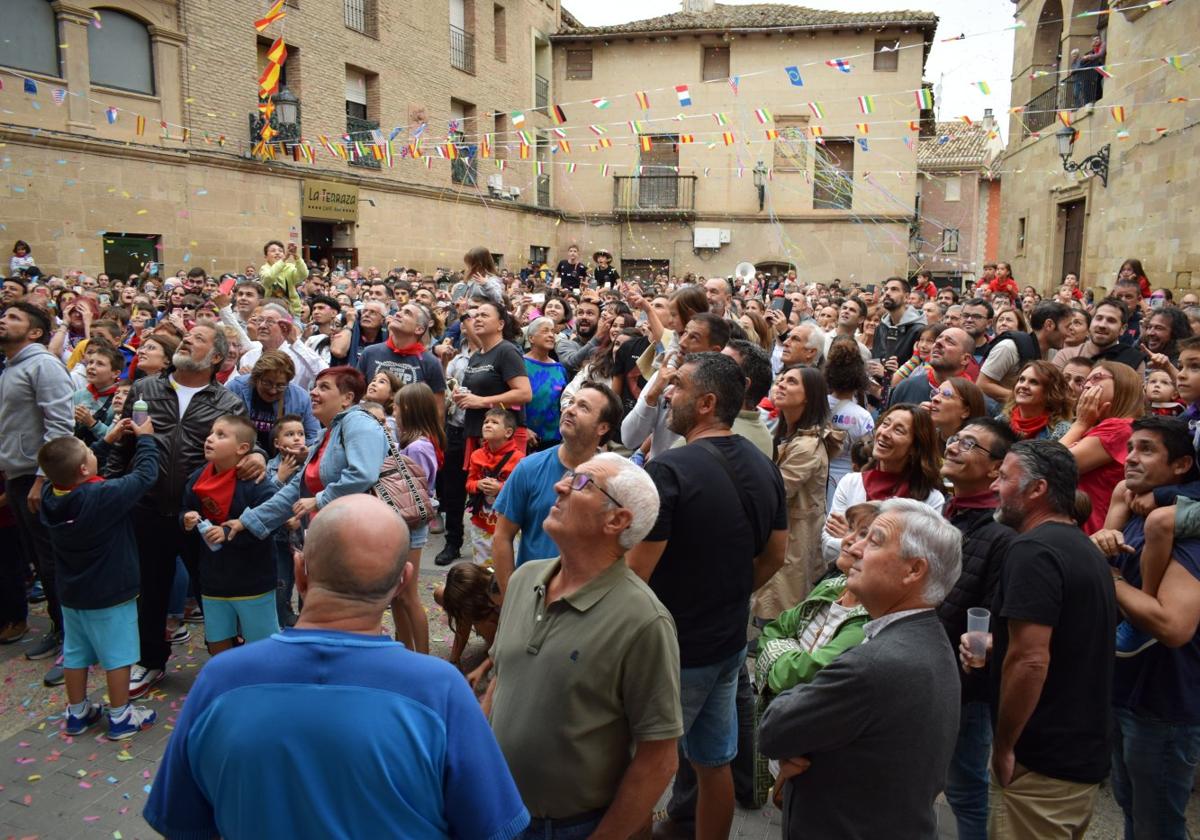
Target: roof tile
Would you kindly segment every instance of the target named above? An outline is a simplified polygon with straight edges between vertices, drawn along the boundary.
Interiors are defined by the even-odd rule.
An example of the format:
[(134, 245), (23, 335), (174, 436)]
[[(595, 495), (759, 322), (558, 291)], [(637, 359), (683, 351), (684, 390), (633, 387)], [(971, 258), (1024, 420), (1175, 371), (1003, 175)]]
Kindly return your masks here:
[(792, 5), (763, 3), (737, 6), (718, 4), (709, 12), (678, 12), (654, 18), (615, 25), (590, 27), (578, 25), (576, 19), (564, 15), (564, 26), (558, 34), (564, 36), (597, 36), (613, 34), (670, 31), (718, 31), (734, 29), (789, 28), (800, 29), (817, 29), (867, 26), (900, 25), (936, 28), (937, 15), (926, 11), (897, 11), (852, 13), (811, 9)]

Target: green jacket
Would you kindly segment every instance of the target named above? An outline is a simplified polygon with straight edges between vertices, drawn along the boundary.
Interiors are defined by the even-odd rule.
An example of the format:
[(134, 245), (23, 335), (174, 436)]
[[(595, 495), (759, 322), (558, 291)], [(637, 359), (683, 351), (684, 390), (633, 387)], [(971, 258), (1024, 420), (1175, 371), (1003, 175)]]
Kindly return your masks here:
[(300, 316), (302, 309), (298, 288), (308, 277), (308, 267), (298, 255), (294, 262), (283, 258), (273, 265), (263, 264), (259, 269), (258, 280), (263, 287), (265, 298), (277, 297), (287, 298), (292, 316)]
[(862, 605), (854, 607), (844, 616), (828, 644), (810, 653), (798, 645), (798, 640), (808, 625), (825, 605), (837, 600), (845, 592), (846, 576), (839, 576), (820, 582), (800, 604), (782, 613), (763, 629), (759, 643), (759, 651), (756, 663), (756, 675), (759, 686), (768, 688), (775, 695), (799, 684), (810, 681), (818, 672), (845, 651), (859, 645), (865, 638), (863, 627), (870, 617)]

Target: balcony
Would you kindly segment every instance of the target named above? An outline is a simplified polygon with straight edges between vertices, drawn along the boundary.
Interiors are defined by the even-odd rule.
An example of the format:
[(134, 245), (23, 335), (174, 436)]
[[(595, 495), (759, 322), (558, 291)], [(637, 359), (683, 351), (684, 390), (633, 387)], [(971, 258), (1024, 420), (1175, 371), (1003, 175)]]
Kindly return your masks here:
[(550, 190), (551, 181), (549, 174), (544, 174), (536, 176), (536, 188), (537, 206), (549, 208), (551, 201)]
[(1089, 67), (1077, 67), (1063, 80), (1061, 102), (1064, 109), (1075, 110), (1097, 101), (1103, 96), (1103, 79), (1096, 70)]
[(365, 146), (374, 142), (370, 133), (379, 129), (379, 122), (366, 120), (346, 116), (347, 132), (350, 136), (351, 140), (348, 151), (351, 156), (349, 160), (350, 165), (364, 168), (381, 169), (381, 161), (377, 159), (369, 151), (365, 154), (356, 156), (354, 149), (353, 141), (357, 141)]
[(1031, 133), (1038, 132), (1055, 122), (1058, 105), (1058, 86), (1053, 86), (1042, 93), (1034, 97), (1026, 104), (1024, 112), (1021, 116), (1023, 125), (1022, 132), (1022, 137), (1028, 137)]
[(535, 108), (545, 108), (549, 106), (549, 80), (535, 73), (534, 82), (535, 80)]
[(695, 187), (697, 175), (653, 174), (636, 176), (614, 176), (614, 212), (633, 216), (685, 216), (695, 214)]
[(449, 28), (450, 46), (450, 57), (451, 65), (455, 68), (471, 74), (475, 74), (475, 40), (473, 35), (451, 24)]
[(458, 145), (459, 157), (451, 161), (451, 173), (452, 183), (468, 186), (477, 186), (477, 179), (476, 156), (466, 157), (468, 149), (467, 145)]

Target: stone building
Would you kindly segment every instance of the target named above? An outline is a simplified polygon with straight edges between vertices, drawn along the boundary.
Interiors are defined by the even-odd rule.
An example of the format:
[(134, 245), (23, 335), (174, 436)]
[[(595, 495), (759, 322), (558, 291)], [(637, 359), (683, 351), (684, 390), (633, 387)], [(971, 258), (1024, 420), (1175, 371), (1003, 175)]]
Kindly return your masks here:
[[(120, 273), (150, 259), (166, 266), (228, 271), (259, 260), (262, 244), (271, 237), (300, 242), (308, 255), (376, 266), (457, 267), (465, 250), (483, 242), (510, 268), (558, 256), (573, 241), (586, 253), (608, 247), (629, 274), (667, 266), (671, 272), (730, 273), (737, 261), (796, 266), (813, 279), (878, 279), (905, 266), (916, 191), (916, 97), (937, 18), (921, 12), (847, 14), (776, 5), (730, 6), (686, 0), (689, 11), (616, 27), (583, 27), (552, 0), (286, 0), (285, 16), (257, 33), (253, 24), (270, 3), (201, 0), (0, 0), (7, 31), (0, 43), (0, 187), (8, 236), (28, 240), (48, 271), (80, 266)], [(257, 81), (276, 37), (288, 47), (273, 116), (280, 153), (266, 160), (251, 151), (259, 134)], [(687, 85), (692, 103), (683, 105), (673, 86)], [(790, 81), (788, 66), (797, 66), (804, 85)], [(393, 160), (377, 159), (389, 139)], [(633, 94), (648, 88), (648, 110)], [(851, 73), (825, 63), (843, 58)], [(407, 156), (419, 136), (420, 159)]]
[(998, 260), (1001, 211), (1001, 180), (994, 167), (1004, 148), (989, 109), (981, 121), (969, 124), (961, 120), (936, 123), (934, 129), (921, 138), (918, 150), (919, 227), (911, 251), (915, 268), (931, 270), (936, 283), (959, 288), (974, 281), (983, 263)]
[[(1011, 261), (1017, 282), (1051, 291), (1068, 271), (1078, 273), (1082, 286), (1110, 288), (1121, 263), (1128, 257), (1140, 258), (1153, 285), (1182, 289), (1200, 287), (1200, 222), (1192, 208), (1195, 185), (1200, 182), (1200, 103), (1194, 91), (1194, 33), (1200, 30), (1200, 5), (1180, 2), (1151, 8), (1140, 0), (1019, 0), (1015, 13), (1024, 26), (1016, 30), (1011, 103), (1019, 110), (1011, 115), (1007, 149), (1000, 167), (1004, 172), (1004, 208), (999, 255)], [(1105, 50), (1102, 74), (1079, 62), (1088, 55), (1097, 34)], [(1065, 164), (1060, 143), (1069, 151)]]

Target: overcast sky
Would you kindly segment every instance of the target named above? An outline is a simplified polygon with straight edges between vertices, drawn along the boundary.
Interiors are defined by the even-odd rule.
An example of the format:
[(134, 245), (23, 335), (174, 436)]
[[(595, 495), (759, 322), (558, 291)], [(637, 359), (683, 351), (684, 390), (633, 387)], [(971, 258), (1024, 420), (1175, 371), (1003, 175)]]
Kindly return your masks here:
[[(939, 16), (939, 26), (925, 70), (925, 81), (942, 84), (937, 109), (939, 119), (955, 119), (964, 115), (974, 118), (982, 117), (985, 108), (992, 108), (1004, 133), (1007, 128), (1007, 110), (1010, 106), (1013, 31), (1000, 31), (1013, 24), (1013, 4), (1003, 0), (843, 0), (807, 0), (791, 5), (848, 12), (880, 11), (903, 9), (932, 11)], [(681, 10), (680, 0), (563, 0), (563, 5), (585, 25), (608, 25), (655, 17)], [(995, 33), (942, 44), (942, 39), (965, 33), (969, 35), (980, 32)], [(977, 81), (988, 81), (991, 93), (985, 96), (976, 85)], [(727, 0), (728, 5), (745, 5), (748, 0)]]

